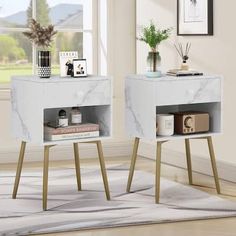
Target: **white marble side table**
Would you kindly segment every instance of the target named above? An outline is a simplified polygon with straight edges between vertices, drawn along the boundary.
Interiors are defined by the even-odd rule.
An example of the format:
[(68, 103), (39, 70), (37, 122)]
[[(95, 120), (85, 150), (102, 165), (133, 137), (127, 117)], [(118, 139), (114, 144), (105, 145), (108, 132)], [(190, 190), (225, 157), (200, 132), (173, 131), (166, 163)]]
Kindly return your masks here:
[[(56, 145), (73, 143), (76, 173), (78, 190), (81, 190), (80, 162), (79, 159), (79, 143), (93, 143), (97, 145), (98, 153), (101, 169), (107, 200), (110, 200), (110, 196), (104, 158), (102, 148), (102, 140), (111, 138), (112, 132), (112, 81), (110, 77), (96, 76), (90, 76), (86, 78), (61, 78), (57, 76), (46, 79), (42, 79), (32, 76), (14, 76), (11, 83), (12, 121), (12, 128), (14, 136), (21, 141), (21, 147), (17, 169), (13, 193), (12, 197), (16, 199), (23, 163), (26, 143), (33, 143), (44, 147), (43, 193), (43, 210), (47, 210), (48, 178), (49, 149)], [(54, 141), (46, 141), (44, 135), (44, 125), (45, 121), (56, 118), (59, 110), (62, 108), (69, 112), (70, 109), (75, 106), (81, 109), (83, 116), (83, 122), (98, 123), (100, 128), (99, 133), (99, 137)]]
[[(174, 140), (181, 139), (185, 140), (186, 155), (188, 172), (189, 184), (193, 184), (190, 145), (190, 139), (206, 139), (208, 144), (209, 150), (216, 188), (217, 192), (220, 193), (220, 187), (212, 139), (211, 137), (222, 133), (222, 78), (219, 76), (198, 76), (178, 77), (164, 76), (160, 78), (148, 78), (143, 75), (131, 75), (126, 77), (125, 86), (125, 100), (126, 130), (128, 135), (135, 138), (127, 186), (127, 192), (130, 191), (140, 139), (156, 141), (157, 145), (156, 154), (156, 186), (155, 197), (156, 203), (159, 203), (160, 197), (161, 154), (161, 148), (163, 143)], [(205, 133), (179, 135), (175, 134), (173, 136), (165, 137), (156, 135), (156, 114), (162, 114), (183, 111), (190, 111), (197, 111), (208, 112), (210, 116), (210, 128), (209, 132)]]

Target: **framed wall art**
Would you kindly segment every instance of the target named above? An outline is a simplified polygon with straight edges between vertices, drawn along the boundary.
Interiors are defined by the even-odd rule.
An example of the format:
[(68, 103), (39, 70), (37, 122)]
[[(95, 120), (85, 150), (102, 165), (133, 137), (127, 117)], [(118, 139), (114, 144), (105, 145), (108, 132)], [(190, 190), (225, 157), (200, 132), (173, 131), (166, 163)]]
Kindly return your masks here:
[(199, 36), (208, 35), (213, 35), (213, 0), (177, 0), (177, 35), (181, 35), (185, 36), (192, 35), (201, 35)]

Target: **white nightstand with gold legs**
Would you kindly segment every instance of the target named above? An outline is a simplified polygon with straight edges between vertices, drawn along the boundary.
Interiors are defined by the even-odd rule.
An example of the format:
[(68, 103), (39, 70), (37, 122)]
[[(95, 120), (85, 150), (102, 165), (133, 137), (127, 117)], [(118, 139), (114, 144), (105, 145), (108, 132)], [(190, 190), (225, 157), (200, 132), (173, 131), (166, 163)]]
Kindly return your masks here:
[[(44, 147), (43, 193), (43, 209), (47, 210), (48, 174), (49, 154), (50, 148), (56, 145), (67, 144), (73, 145), (74, 149), (75, 165), (76, 169), (77, 183), (78, 190), (81, 190), (80, 164), (79, 157), (79, 143), (94, 143), (97, 147), (105, 190), (107, 199), (110, 200), (109, 190), (103, 154), (101, 141), (106, 140), (112, 137), (112, 103), (113, 93), (112, 78), (105, 76), (93, 76), (88, 76), (86, 79), (82, 78), (62, 78), (59, 76), (53, 76), (49, 79), (41, 79), (36, 76), (13, 76), (11, 84), (11, 104), (12, 112), (11, 119), (13, 135), (19, 140), (22, 141), (17, 170), (13, 194), (13, 198), (16, 198), (17, 194), (24, 157), (26, 142)], [(82, 115), (82, 124), (86, 124), (91, 123), (99, 126), (98, 134), (94, 134), (89, 130), (81, 132), (79, 139), (77, 135), (70, 137), (66, 136), (54, 138), (49, 138), (46, 134), (45, 126), (49, 123), (58, 123), (58, 114), (61, 109), (66, 111), (69, 125), (71, 121), (69, 115), (74, 107), (79, 107)]]
[[(160, 196), (160, 186), (161, 166), (161, 152), (162, 144), (168, 141), (157, 141), (156, 154), (156, 167), (155, 188), (155, 202), (159, 204)], [(218, 194), (220, 194), (220, 185), (219, 180), (216, 163), (213, 145), (211, 136), (207, 137), (201, 137), (201, 139), (206, 139), (208, 143), (209, 152), (210, 156), (213, 173), (216, 189)], [(126, 192), (130, 192), (132, 180), (133, 178), (135, 166), (140, 139), (136, 137), (134, 142), (133, 151), (131, 162), (128, 179), (127, 187)], [(189, 183), (191, 185), (193, 185), (192, 170), (191, 158), (190, 143), (190, 139), (185, 139), (186, 154), (187, 164)]]
[[(49, 151), (51, 147), (56, 146), (54, 145), (46, 145), (48, 146), (44, 146), (44, 155), (43, 176), (43, 192), (42, 196), (43, 202), (43, 210), (47, 210), (47, 206), (48, 184), (48, 178), (49, 156)], [(97, 148), (98, 154), (101, 170), (104, 186), (107, 200), (110, 200), (109, 186), (108, 183), (105, 165), (101, 141), (92, 141), (91, 143), (97, 144)], [(21, 174), (24, 158), (25, 150), (26, 146), (26, 142), (22, 141), (21, 146), (19, 157), (14, 187), (12, 198), (16, 199), (17, 194), (20, 180)], [(77, 181), (77, 185), (78, 191), (82, 190), (81, 183), (80, 165), (79, 154), (79, 150), (78, 143), (73, 143), (74, 149), (75, 166)], [(85, 143), (89, 143), (91, 142), (87, 142)]]
[[(176, 77), (174, 76), (164, 76), (157, 78), (148, 78), (144, 75), (128, 75), (125, 81), (125, 103), (126, 131), (129, 136), (135, 138), (133, 153), (130, 169), (127, 187), (127, 192), (129, 192), (131, 186), (140, 138), (143, 140), (153, 141), (157, 144), (156, 157), (156, 203), (159, 203), (161, 166), (161, 150), (162, 146), (165, 142), (177, 140), (185, 140), (185, 144), (189, 184), (193, 184), (190, 144), (190, 139), (206, 139), (208, 143), (209, 151), (217, 192), (220, 193), (220, 187), (216, 165), (215, 156), (211, 137), (222, 134), (222, 108), (223, 104), (222, 100), (223, 77), (217, 75)], [(187, 134), (182, 134), (176, 130), (172, 136), (161, 136), (157, 135), (157, 115), (166, 114), (172, 114), (178, 112), (188, 112), (186, 111), (207, 113), (209, 116), (209, 130), (206, 132), (191, 132)], [(183, 123), (183, 127), (187, 126)]]

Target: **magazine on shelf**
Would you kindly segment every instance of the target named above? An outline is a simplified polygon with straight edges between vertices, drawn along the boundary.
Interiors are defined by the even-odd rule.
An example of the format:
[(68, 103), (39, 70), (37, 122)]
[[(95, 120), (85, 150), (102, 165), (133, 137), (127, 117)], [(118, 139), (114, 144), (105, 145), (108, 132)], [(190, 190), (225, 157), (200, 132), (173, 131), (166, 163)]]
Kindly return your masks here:
[(66, 140), (77, 139), (88, 138), (99, 137), (99, 131), (93, 131), (89, 132), (84, 132), (76, 133), (60, 134), (55, 134), (57, 135), (49, 134), (44, 134), (44, 139), (47, 141), (55, 141)]
[(44, 126), (44, 133), (47, 134), (55, 135), (62, 134), (79, 133), (84, 132), (99, 131), (99, 124), (91, 123), (86, 123), (75, 125), (70, 125), (66, 127), (57, 127), (54, 125), (50, 123), (49, 123)]

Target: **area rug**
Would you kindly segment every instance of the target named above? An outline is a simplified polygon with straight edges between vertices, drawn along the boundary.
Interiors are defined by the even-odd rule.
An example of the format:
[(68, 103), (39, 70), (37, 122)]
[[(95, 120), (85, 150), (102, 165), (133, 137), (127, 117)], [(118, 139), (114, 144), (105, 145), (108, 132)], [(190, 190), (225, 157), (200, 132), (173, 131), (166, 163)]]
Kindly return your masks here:
[(76, 186), (75, 170), (71, 168), (57, 169), (50, 170), (49, 175), (49, 184), (48, 211), (42, 212), (42, 205), (41, 195), (42, 187), (42, 171), (38, 170), (29, 172), (23, 171), (17, 199), (13, 200), (11, 197), (15, 173), (11, 172), (5, 172), (0, 174), (0, 235), (24, 235), (59, 232), (87, 229), (135, 225), (192, 220), (228, 217), (236, 216), (236, 203), (213, 196), (189, 186), (184, 185), (165, 179), (161, 178), (161, 193), (160, 204), (154, 204), (154, 175), (146, 172), (136, 171), (134, 177), (132, 187), (132, 192), (128, 194), (125, 193), (128, 173), (128, 168), (124, 166), (110, 166), (107, 168), (110, 188), (112, 198), (111, 202), (106, 200), (100, 171), (98, 166), (82, 168), (82, 191), (78, 192)]

